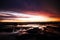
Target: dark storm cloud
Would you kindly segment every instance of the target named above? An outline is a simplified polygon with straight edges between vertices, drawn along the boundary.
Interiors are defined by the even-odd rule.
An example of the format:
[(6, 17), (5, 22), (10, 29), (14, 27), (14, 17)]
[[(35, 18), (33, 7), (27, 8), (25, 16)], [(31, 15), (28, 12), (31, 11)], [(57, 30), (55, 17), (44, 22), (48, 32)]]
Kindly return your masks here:
[(58, 0), (1, 0), (0, 3), (1, 1), (0, 6), (0, 10), (6, 10), (19, 11), (23, 10), (30, 11), (45, 11), (50, 13), (51, 15), (52, 13), (56, 16), (53, 17), (57, 16), (55, 17), (60, 17), (59, 15), (60, 15), (59, 11), (59, 7)]
[(1, 8), (17, 8), (27, 10), (31, 10), (29, 9), (34, 10), (38, 10), (39, 8), (42, 9), (40, 7), (46, 6), (50, 6), (49, 5), (57, 7), (57, 0), (56, 1), (54, 0), (2, 0), (2, 2), (0, 1), (2, 5), (1, 4)]
[(25, 10), (36, 10), (34, 9), (38, 10), (36, 9), (41, 6), (40, 2), (41, 4), (41, 1), (31, 0), (4, 0), (3, 3), (4, 4), (0, 7), (4, 9), (5, 7), (5, 9), (9, 8), (7, 9), (11, 8), (15, 8)]

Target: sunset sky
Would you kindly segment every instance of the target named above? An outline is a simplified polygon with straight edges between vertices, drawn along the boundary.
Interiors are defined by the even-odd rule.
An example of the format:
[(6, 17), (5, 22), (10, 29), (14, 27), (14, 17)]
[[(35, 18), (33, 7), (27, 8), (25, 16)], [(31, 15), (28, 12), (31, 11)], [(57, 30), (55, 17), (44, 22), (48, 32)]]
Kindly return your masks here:
[(56, 21), (60, 22), (60, 16), (59, 5), (57, 0), (1, 0), (0, 3), (0, 22), (43, 22)]

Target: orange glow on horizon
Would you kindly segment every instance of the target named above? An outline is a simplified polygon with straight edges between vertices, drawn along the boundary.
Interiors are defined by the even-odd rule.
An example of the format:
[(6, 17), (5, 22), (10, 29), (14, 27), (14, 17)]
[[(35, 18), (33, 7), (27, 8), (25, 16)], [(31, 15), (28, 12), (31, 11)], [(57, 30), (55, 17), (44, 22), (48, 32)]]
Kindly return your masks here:
[[(55, 21), (60, 22), (60, 17), (59, 18), (55, 18), (55, 17), (50, 17), (52, 14), (51, 14), (47, 16), (47, 14), (49, 14), (48, 12), (47, 14), (45, 12), (40, 12), (40, 14), (39, 13), (37, 14), (37, 12), (35, 14), (37, 14), (37, 15), (34, 15), (34, 12), (33, 13), (30, 12), (29, 14), (27, 11), (26, 13), (16, 13), (14, 14), (14, 13), (8, 12), (10, 14), (14, 15), (14, 16), (17, 16), (17, 18), (12, 18), (9, 20), (9, 19), (0, 20), (0, 22), (55, 22)], [(28, 18), (18, 18), (18, 17), (28, 17)], [(40, 14), (44, 14), (43, 16), (41, 15)], [(4, 15), (6, 15), (4, 14)], [(45, 14), (44, 13), (45, 13)], [(2, 14), (1, 14), (2, 15)], [(9, 16), (9, 15), (8, 15)], [(17, 15), (18, 15), (18, 16)]]
[(23, 17), (20, 21), (19, 17), (18, 19), (12, 20), (0, 20), (0, 22), (60, 22), (60, 19), (56, 18), (43, 18), (45, 19), (41, 18), (43, 19), (35, 18), (29, 18), (31, 19), (27, 18), (28, 19), (25, 18), (25, 20), (21, 20), (24, 19)]

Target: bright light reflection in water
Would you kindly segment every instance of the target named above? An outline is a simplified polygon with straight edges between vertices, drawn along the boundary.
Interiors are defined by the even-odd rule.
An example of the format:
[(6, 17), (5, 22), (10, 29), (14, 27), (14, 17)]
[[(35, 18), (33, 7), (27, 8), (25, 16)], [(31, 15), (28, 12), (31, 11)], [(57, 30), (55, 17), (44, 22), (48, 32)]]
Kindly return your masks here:
[[(17, 27), (29, 27), (30, 29), (37, 28), (44, 30), (44, 27), (46, 27), (46, 25), (42, 25), (36, 24), (29, 24), (25, 25), (17, 25)], [(28, 30), (29, 30), (29, 29), (28, 28)]]

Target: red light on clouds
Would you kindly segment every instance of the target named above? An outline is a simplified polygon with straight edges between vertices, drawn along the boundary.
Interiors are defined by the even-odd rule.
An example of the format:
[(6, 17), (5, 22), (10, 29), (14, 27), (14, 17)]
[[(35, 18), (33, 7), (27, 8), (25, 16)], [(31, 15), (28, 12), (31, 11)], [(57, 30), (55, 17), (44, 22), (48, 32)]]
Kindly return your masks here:
[(55, 14), (47, 12), (41, 11), (23, 11), (23, 13), (34, 15), (39, 16), (45, 16), (50, 17), (51, 16), (55, 16)]

